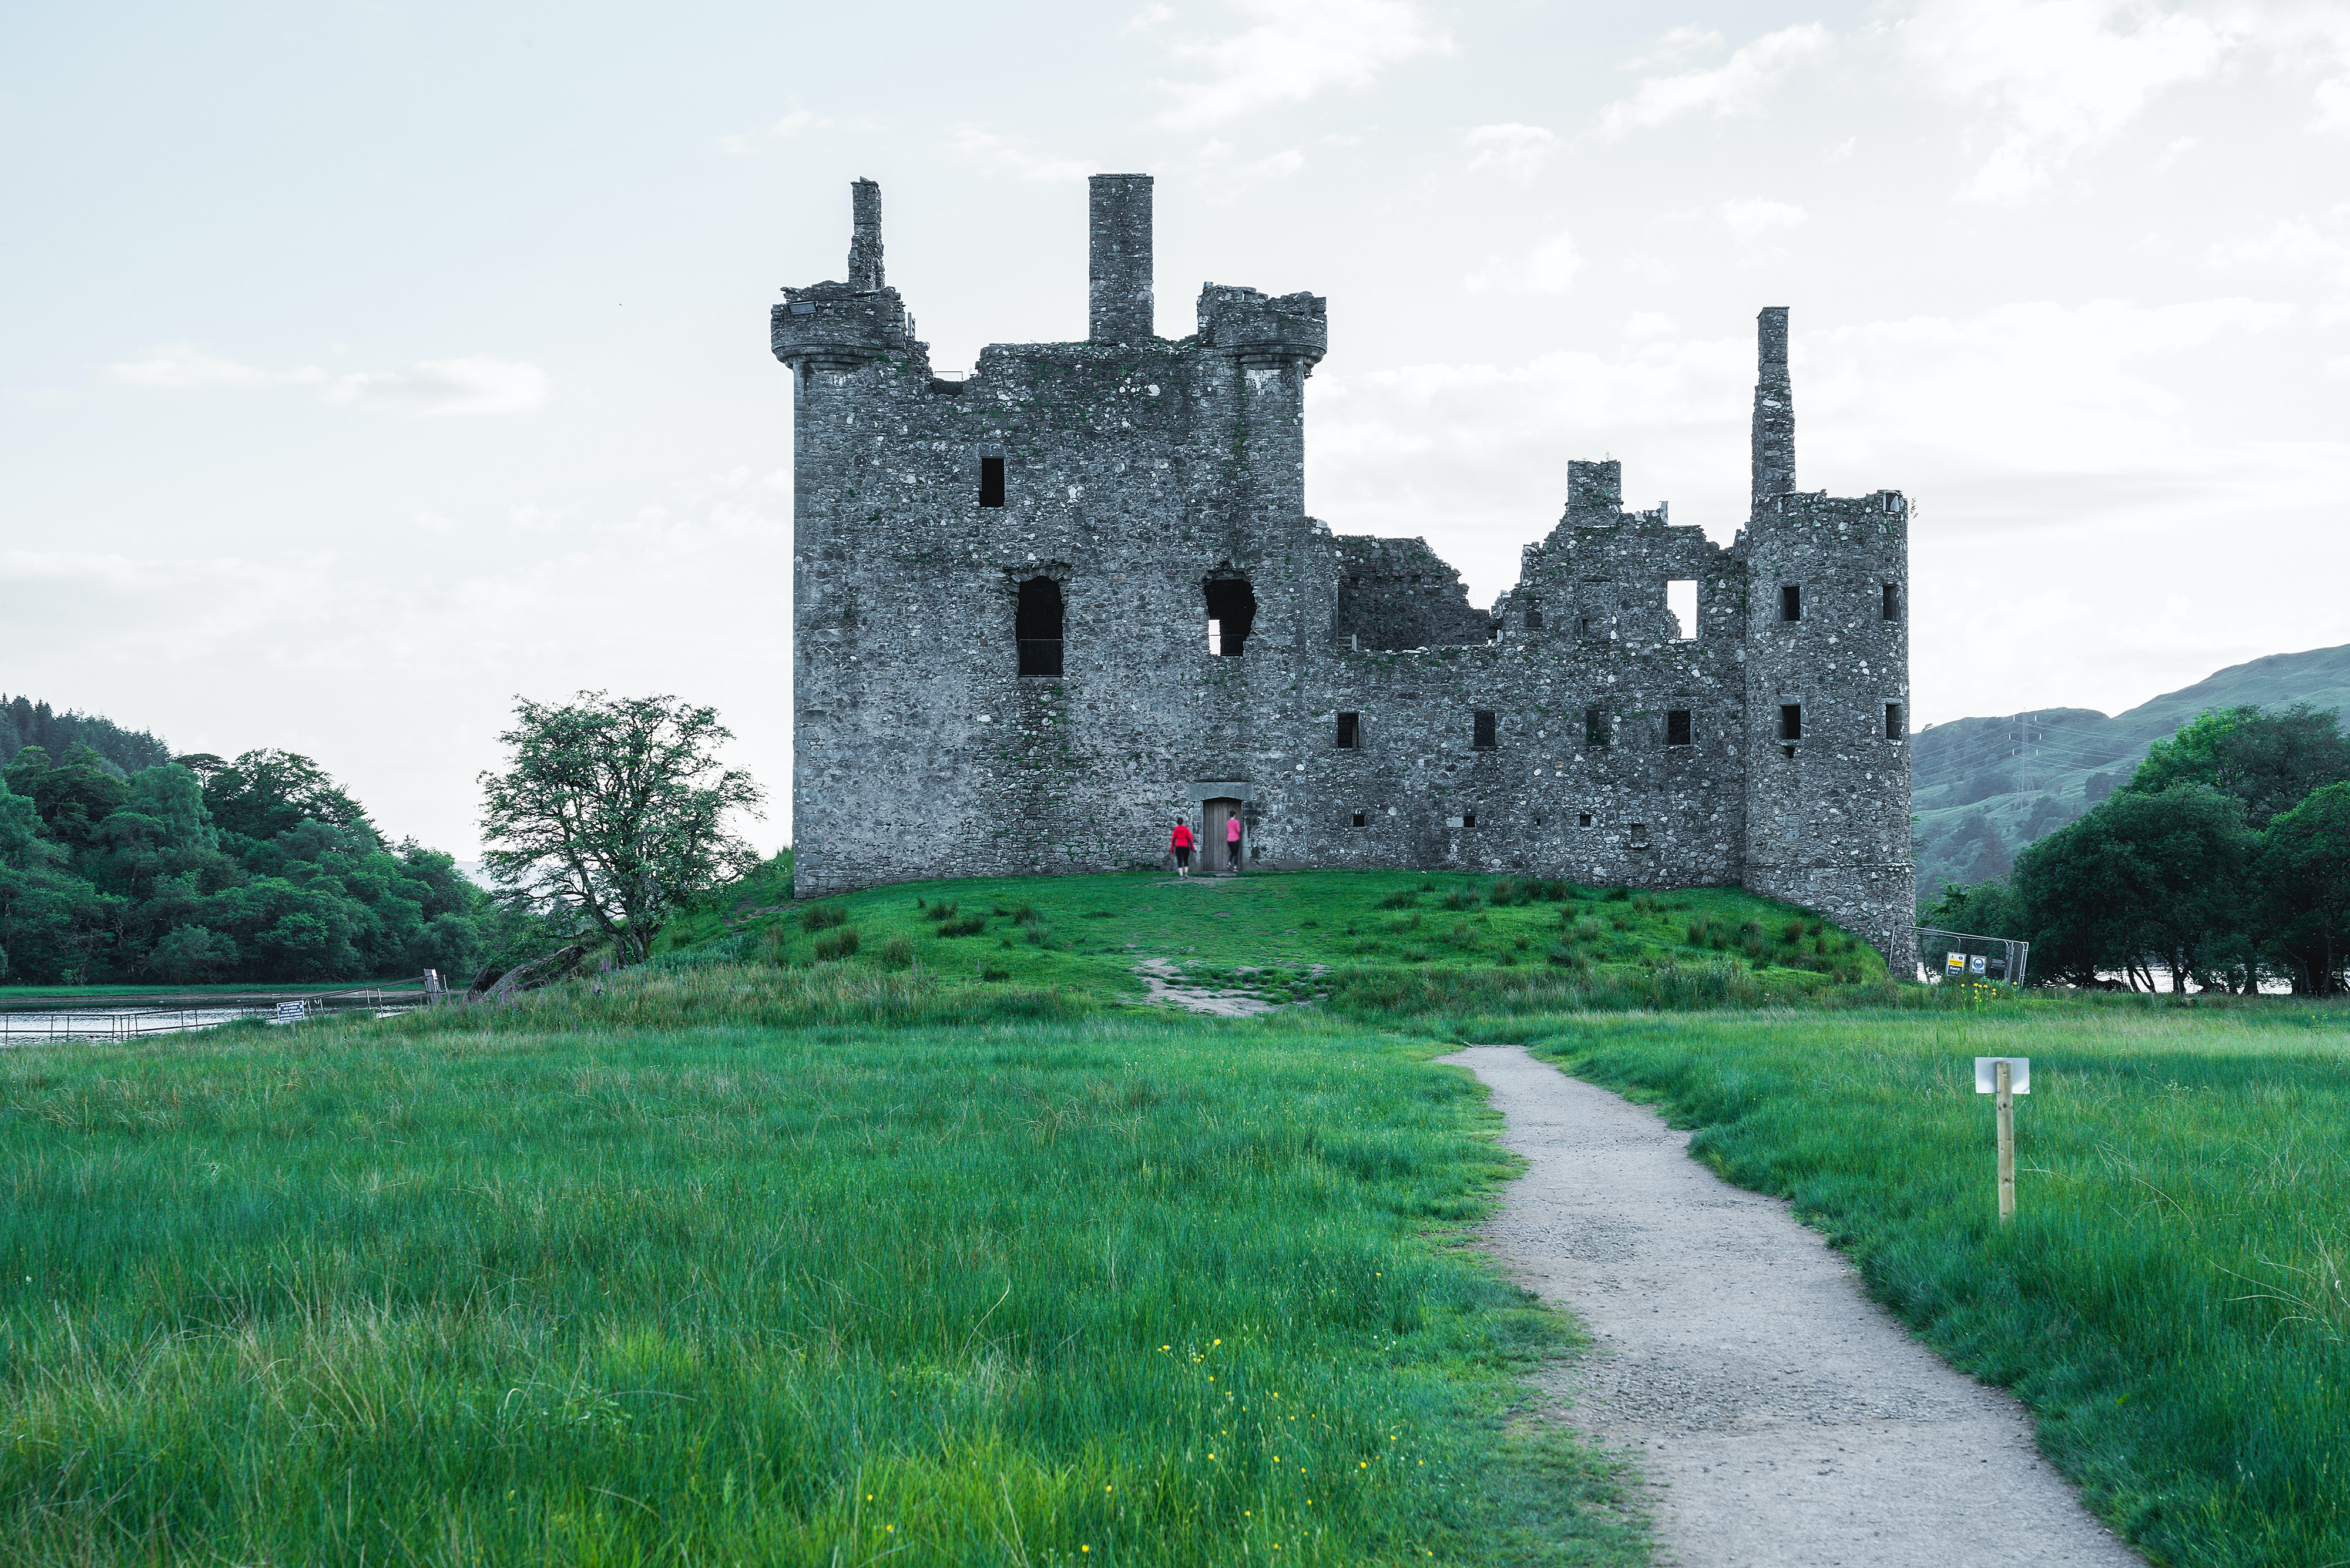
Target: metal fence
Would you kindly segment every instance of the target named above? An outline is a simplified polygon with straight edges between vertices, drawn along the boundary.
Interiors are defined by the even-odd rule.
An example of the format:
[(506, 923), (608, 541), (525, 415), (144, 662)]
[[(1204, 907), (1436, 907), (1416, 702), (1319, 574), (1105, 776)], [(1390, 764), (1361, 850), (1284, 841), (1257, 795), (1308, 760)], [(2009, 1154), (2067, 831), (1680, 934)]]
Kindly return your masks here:
[(1928, 928), (1917, 928), (1917, 951), (1927, 980), (2022, 984), (2027, 974), (2029, 942)]
[(375, 1016), (386, 1016), (428, 1003), (440, 992), (436, 977), (423, 985), (375, 986), (289, 995), (285, 992), (82, 995), (68, 997), (0, 996), (0, 1045), (69, 1040), (114, 1041), (197, 1031), (254, 1017), (288, 1024), (331, 1012), (366, 1010)]

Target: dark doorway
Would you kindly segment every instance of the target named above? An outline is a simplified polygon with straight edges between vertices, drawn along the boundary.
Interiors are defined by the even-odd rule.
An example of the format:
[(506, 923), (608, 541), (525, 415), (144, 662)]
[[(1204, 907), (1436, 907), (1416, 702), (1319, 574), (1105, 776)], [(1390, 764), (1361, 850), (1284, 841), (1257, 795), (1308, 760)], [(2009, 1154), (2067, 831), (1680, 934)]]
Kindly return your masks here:
[(1243, 801), (1224, 796), (1203, 801), (1202, 867), (1214, 875), (1232, 875), (1239, 870), (1237, 842), (1230, 840), (1230, 825), (1242, 819)]
[(1249, 582), (1240, 578), (1211, 578), (1204, 583), (1204, 593), (1210, 636), (1210, 652), (1225, 657), (1240, 657), (1252, 627), (1257, 603)]
[(1015, 618), (1019, 676), (1059, 677), (1063, 672), (1064, 602), (1060, 585), (1053, 578), (1038, 576), (1021, 583)]

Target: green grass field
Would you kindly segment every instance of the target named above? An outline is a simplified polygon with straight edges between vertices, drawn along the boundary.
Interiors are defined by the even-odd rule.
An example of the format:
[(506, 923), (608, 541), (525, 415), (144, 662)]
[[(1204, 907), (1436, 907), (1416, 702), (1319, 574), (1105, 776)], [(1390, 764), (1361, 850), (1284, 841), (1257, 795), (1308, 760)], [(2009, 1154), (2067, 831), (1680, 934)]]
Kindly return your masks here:
[[(1700, 1127), (1691, 1150), (1740, 1185), (1784, 1195), (1855, 1258), (1870, 1287), (1960, 1367), (2021, 1394), (2039, 1419), (2043, 1449), (2082, 1485), (2093, 1506), (2159, 1563), (2313, 1568), (2350, 1562), (2350, 1010), (2282, 1002), (2221, 1011), (2148, 1005), (2116, 997), (2092, 1004), (2030, 1002), (1933, 1013), (1659, 1016), (1583, 1021), (1538, 1034), (1537, 1052), (1583, 1076), (1660, 1103), (1679, 1125)], [(2003, 1231), (1995, 1219), (1993, 1110), (1972, 1087), (1973, 1056), (2029, 1055), (2033, 1092), (2018, 1101), (2018, 1220)], [(1523, 1022), (1495, 1020), (1484, 1033), (1526, 1039)]]
[[(1555, 1434), (1506, 1422), (1519, 1372), (1571, 1339), (1459, 1240), (1509, 1171), (1471, 1086), (1414, 1048), (1292, 1015), (1274, 1026), (1118, 1015), (986, 1023), (966, 992), (961, 1026), (763, 1027), (732, 1024), (729, 971), (631, 977), (564, 1003), (227, 1033), (160, 1046), (22, 1050), (0, 1056), (0, 1559), (14, 1563), (1637, 1563), (1642, 1537), (1608, 1468)], [(838, 969), (793, 975), (804, 1017), (920, 981), (858, 993)], [(681, 1027), (610, 1022), (629, 1005), (675, 1013)]]
[[(1515, 1040), (1701, 1128), (1695, 1151), (1741, 1183), (1786, 1195), (1854, 1255), (1871, 1286), (1959, 1365), (2022, 1393), (2089, 1500), (2162, 1563), (2320, 1566), (2350, 1560), (2350, 1012), (2278, 1000), (2184, 1008), (2144, 997), (2046, 1000), (1894, 985), (1835, 928), (1731, 890), (1635, 897), (1474, 877), (1315, 872), (1196, 886), (1143, 875), (917, 885), (783, 909), (778, 882), (708, 901), (654, 964), (488, 1007), (0, 1054), (0, 1562), (47, 1564), (1466, 1563), (1637, 1563), (1648, 1549), (1619, 1470), (1513, 1408), (1529, 1366), (1575, 1349), (1572, 1328), (1507, 1286), (1466, 1238), (1512, 1170), (1472, 1085), (1427, 1059), (1458, 1039)], [(1993, 1220), (1990, 1108), (1970, 1090), (1972, 1055), (2030, 1054), (2018, 1224)], [(1245, 1024), (1143, 1011), (1132, 965), (1151, 957), (1293, 1005)]]

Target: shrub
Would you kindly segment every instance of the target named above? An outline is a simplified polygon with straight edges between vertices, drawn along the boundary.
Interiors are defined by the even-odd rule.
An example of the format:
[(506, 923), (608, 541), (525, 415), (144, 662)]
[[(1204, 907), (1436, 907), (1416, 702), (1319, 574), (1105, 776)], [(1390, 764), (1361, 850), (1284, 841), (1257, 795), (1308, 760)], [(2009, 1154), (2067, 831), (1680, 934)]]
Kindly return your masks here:
[(913, 962), (915, 954), (912, 941), (906, 937), (897, 936), (887, 940), (879, 950), (878, 956), (884, 966), (890, 969), (909, 969)]
[(1391, 893), (1378, 901), (1375, 907), (1380, 909), (1401, 909), (1412, 908), (1415, 904), (1418, 894), (1416, 889), (1406, 889)]
[(1607, 900), (1613, 902), (1629, 901), (1632, 896), (1629, 887), (1619, 886), (1608, 889), (1605, 897)]
[(815, 946), (816, 956), (820, 961), (837, 961), (856, 954), (859, 950), (860, 936), (856, 928), (844, 926), (825, 936), (819, 937)]
[(1011, 919), (1017, 924), (1026, 924), (1033, 925), (1042, 923), (1045, 918), (1032, 906), (1023, 902), (1012, 910)]
[(834, 904), (821, 904), (809, 907), (801, 914), (801, 924), (804, 929), (813, 933), (845, 925), (848, 917), (844, 909)]
[(1448, 893), (1442, 902), (1442, 907), (1449, 910), (1458, 911), (1475, 908), (1481, 901), (1478, 895), (1472, 890), (1455, 888)]
[(1011, 977), (1011, 971), (1001, 963), (982, 960), (977, 968), (982, 981), (998, 982), (1008, 981)]
[(952, 902), (942, 900), (928, 907), (927, 918), (934, 921), (941, 922), (954, 919), (958, 910), (958, 906)]
[(943, 938), (952, 938), (982, 935), (987, 929), (987, 920), (985, 917), (973, 913), (944, 921), (938, 927), (938, 935)]

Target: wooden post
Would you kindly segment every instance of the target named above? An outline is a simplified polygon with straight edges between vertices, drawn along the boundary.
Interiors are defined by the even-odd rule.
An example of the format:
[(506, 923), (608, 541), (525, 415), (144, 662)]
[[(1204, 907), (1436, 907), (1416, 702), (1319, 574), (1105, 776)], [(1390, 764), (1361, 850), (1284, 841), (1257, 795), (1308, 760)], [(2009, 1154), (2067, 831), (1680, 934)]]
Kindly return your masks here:
[(2015, 1207), (2014, 1116), (2012, 1088), (2012, 1064), (2004, 1058), (1996, 1064), (1997, 1175), (1999, 1219), (2003, 1225), (2012, 1221)]

